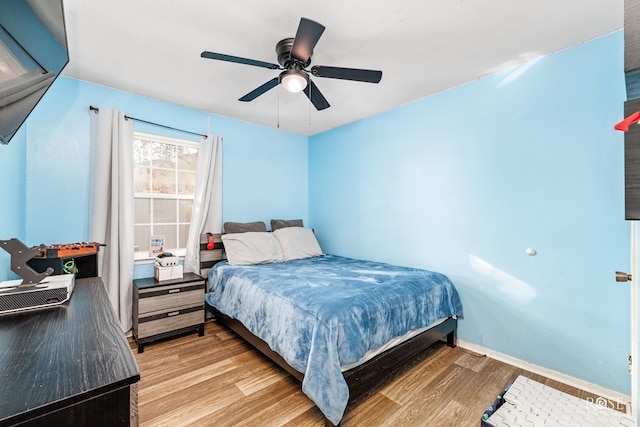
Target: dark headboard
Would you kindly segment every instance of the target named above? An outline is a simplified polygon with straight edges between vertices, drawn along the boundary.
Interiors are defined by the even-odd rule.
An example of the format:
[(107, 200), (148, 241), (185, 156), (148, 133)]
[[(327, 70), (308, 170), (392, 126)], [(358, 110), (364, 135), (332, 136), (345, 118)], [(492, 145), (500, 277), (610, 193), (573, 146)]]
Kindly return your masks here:
[[(207, 233), (205, 234), (201, 234), (199, 247), (200, 253), (200, 275), (205, 278), (208, 278), (208, 273), (211, 267), (224, 259), (224, 247), (222, 242), (220, 233)], [(210, 250), (208, 248), (211, 236), (213, 236), (214, 249)]]

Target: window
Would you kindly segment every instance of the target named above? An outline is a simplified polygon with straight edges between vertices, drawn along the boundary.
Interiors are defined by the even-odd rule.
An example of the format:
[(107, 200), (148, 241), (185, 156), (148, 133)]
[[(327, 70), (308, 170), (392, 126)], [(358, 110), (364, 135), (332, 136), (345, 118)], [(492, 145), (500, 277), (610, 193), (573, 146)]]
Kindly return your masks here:
[(165, 250), (182, 256), (186, 247), (195, 189), (198, 147), (197, 143), (186, 140), (164, 137), (134, 131), (134, 240), (136, 259), (149, 258), (149, 242), (152, 235), (165, 235)]

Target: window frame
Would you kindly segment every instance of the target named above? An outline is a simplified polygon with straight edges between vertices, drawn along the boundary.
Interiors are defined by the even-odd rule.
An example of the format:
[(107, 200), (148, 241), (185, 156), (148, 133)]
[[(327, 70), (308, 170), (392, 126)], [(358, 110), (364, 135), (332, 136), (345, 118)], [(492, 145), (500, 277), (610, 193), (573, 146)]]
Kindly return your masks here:
[[(135, 185), (133, 196), (135, 205), (135, 199), (149, 199), (152, 204), (154, 199), (158, 199), (177, 200), (176, 223), (158, 223), (158, 225), (167, 224), (175, 224), (179, 227), (182, 225), (189, 225), (191, 221), (183, 222), (180, 221), (179, 210), (179, 200), (189, 200), (193, 201), (195, 199), (194, 194), (190, 195), (179, 194), (177, 186), (175, 194), (152, 193), (153, 172), (153, 168), (150, 164), (150, 174), (149, 178), (150, 186), (150, 193), (141, 193), (135, 191)], [(133, 140), (142, 139), (154, 142), (168, 144), (182, 147), (193, 148), (197, 150), (198, 155), (201, 154), (199, 150), (200, 146), (199, 142), (187, 139), (173, 137), (134, 130), (133, 135)], [(150, 255), (148, 250), (136, 251), (134, 247), (134, 261), (139, 262), (153, 261), (156, 257)], [(185, 256), (186, 248), (167, 248), (171, 253), (181, 258)], [(149, 223), (153, 230), (154, 221), (153, 214), (153, 210), (150, 211), (151, 217)], [(185, 170), (178, 167), (178, 163), (176, 158), (176, 166), (174, 170), (176, 174)], [(167, 169), (165, 168), (156, 168), (159, 169)], [(134, 160), (134, 168), (136, 165)]]

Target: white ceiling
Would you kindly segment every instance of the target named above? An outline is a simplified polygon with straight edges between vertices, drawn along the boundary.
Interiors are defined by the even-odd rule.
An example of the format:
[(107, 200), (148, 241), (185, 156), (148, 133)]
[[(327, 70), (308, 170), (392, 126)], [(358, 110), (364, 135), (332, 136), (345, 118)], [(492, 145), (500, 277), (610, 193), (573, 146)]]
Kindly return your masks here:
[[(623, 28), (623, 0), (314, 0), (231, 0), (112, 0), (106, 1), (64, 0), (70, 60), (62, 75), (270, 127), (308, 136), (316, 134), (393, 108), (512, 66), (598, 37)], [(312, 78), (332, 106), (324, 111), (316, 111), (303, 93), (290, 94), (278, 86), (249, 103), (237, 101), (240, 97), (278, 75), (280, 71), (201, 58), (200, 53), (205, 50), (276, 63), (275, 45), (281, 39), (294, 36), (301, 16), (324, 24), (326, 29), (315, 48), (311, 64), (383, 70), (383, 76), (379, 85), (324, 78)]]

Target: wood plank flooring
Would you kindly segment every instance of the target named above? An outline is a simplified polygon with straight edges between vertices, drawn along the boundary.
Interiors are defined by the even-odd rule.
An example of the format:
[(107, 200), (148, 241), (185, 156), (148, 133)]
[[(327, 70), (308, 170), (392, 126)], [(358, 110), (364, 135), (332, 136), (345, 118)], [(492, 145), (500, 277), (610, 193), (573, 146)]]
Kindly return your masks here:
[[(141, 374), (139, 393), (139, 415), (141, 427), (172, 426), (258, 426), (317, 427), (325, 425), (323, 415), (300, 390), (300, 383), (283, 370), (264, 357), (231, 331), (209, 320), (205, 327), (205, 337), (200, 337), (195, 333), (147, 345), (143, 354), (138, 354), (135, 345), (131, 343)], [(341, 425), (345, 427), (366, 426), (450, 426), (454, 427), (477, 426), (484, 411), (501, 391), (520, 374), (578, 397), (596, 399), (593, 395), (480, 355), (439, 343), (428, 350), (429, 356), (368, 396), (348, 407)]]

